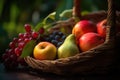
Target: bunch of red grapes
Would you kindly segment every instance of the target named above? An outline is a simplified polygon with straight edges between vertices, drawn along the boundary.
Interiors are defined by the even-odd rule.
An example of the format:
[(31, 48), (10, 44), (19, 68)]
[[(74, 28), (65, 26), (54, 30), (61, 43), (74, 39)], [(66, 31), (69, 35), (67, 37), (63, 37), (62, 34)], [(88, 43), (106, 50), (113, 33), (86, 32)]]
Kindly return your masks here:
[(28, 24), (26, 24), (24, 25), (25, 29), (26, 32), (24, 33), (19, 33), (18, 37), (17, 38), (13, 38), (12, 42), (9, 43), (9, 49), (6, 49), (6, 50), (2, 57), (4, 66), (7, 68), (5, 69), (13, 69), (18, 68), (19, 65), (24, 66), (26, 66), (26, 64), (23, 58), (20, 58), (20, 56), (24, 47), (29, 41), (33, 40), (37, 40), (39, 38), (40, 34), (43, 34), (44, 30), (43, 28), (39, 28), (41, 29), (37, 32), (36, 32), (32, 30), (30, 25)]

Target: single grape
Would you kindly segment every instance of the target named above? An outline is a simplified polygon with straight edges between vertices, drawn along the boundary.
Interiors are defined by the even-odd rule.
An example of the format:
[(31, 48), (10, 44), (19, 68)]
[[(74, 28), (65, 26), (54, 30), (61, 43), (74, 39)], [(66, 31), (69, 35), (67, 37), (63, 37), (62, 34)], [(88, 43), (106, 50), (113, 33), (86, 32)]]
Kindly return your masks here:
[(33, 38), (31, 37), (29, 37), (29, 40), (33, 40)]
[(20, 42), (19, 44), (18, 42), (18, 47), (21, 48), (23, 48), (25, 46), (25, 42)]
[(31, 37), (31, 34), (29, 33), (24, 33), (24, 37), (23, 35), (24, 39), (27, 38)]
[(64, 40), (66, 37), (66, 35), (63, 35), (61, 39)]
[(25, 44), (26, 43), (30, 41), (32, 39), (26, 38), (24, 40)]
[(16, 43), (18, 42), (18, 38), (13, 38), (13, 42)]
[(32, 32), (32, 38), (34, 39), (38, 38), (39, 35), (38, 32)]
[(26, 32), (31, 32), (31, 25), (30, 24), (26, 24), (24, 25)]
[(58, 32), (59, 37), (60, 36), (61, 36), (65, 35), (61, 32)]
[(55, 40), (60, 40), (60, 36), (58, 35), (56, 35), (55, 38)]
[(10, 42), (9, 44), (10, 48), (14, 49), (16, 46), (14, 42)]
[(20, 37), (18, 40), (18, 43), (23, 41), (22, 37), (21, 39)]
[(9, 49), (8, 54), (10, 54), (10, 55), (14, 53), (14, 49)]
[(19, 35), (19, 38), (23, 38), (24, 34), (23, 33), (19, 33), (18, 37)]
[(62, 42), (58, 42), (57, 44), (57, 48), (58, 47), (64, 43)]
[(52, 43), (56, 46), (58, 42), (57, 40), (52, 40), (51, 43)]
[(39, 29), (39, 33), (42, 34), (44, 33), (44, 28), (43, 27)]
[(17, 47), (16, 49), (15, 47), (15, 54), (18, 56), (20, 56), (22, 49)]

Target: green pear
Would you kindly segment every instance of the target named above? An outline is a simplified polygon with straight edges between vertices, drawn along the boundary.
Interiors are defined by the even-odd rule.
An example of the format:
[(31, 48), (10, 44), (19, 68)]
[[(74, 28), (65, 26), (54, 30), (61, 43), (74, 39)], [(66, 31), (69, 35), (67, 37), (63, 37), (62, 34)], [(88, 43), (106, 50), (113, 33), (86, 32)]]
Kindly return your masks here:
[(73, 34), (72, 34), (68, 35), (68, 36), (65, 40), (63, 44), (58, 48), (58, 58), (64, 58), (76, 55), (78, 52), (79, 54), (79, 49), (76, 43), (75, 39), (75, 35)]

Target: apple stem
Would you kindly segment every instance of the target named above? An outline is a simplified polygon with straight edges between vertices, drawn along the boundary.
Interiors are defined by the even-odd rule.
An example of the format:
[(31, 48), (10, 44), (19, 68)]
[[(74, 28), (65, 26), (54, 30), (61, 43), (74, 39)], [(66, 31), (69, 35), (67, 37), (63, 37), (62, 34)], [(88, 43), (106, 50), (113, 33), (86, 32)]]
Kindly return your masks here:
[(46, 47), (42, 46), (41, 45), (40, 49), (44, 49)]
[(82, 0), (74, 0), (73, 13), (73, 17), (78, 17), (80, 20), (81, 16), (80, 5), (80, 1)]
[(107, 21), (107, 26), (108, 24), (107, 28), (106, 32), (107, 30), (106, 35), (106, 42), (112, 39), (115, 39), (116, 32), (115, 28), (116, 22), (116, 18), (115, 7), (114, 0), (108, 0), (108, 8)]

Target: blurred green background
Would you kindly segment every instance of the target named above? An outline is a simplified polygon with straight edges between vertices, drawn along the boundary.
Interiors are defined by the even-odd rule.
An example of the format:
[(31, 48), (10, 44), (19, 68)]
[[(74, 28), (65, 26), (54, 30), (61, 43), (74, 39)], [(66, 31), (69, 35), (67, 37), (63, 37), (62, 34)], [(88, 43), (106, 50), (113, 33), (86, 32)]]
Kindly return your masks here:
[[(58, 14), (62, 12), (64, 10), (68, 9), (72, 9), (73, 5), (73, 0), (0, 0), (0, 55), (4, 53), (5, 49), (8, 48), (9, 43), (12, 39), (12, 38), (17, 36), (19, 32), (24, 32), (24, 24), (27, 23), (28, 23), (34, 26), (44, 19), (48, 14), (54, 11), (57, 11)], [(82, 11), (86, 11), (90, 12), (102, 10), (107, 10), (107, 0), (81, 0), (81, 9)], [(116, 9), (119, 10), (120, 10), (120, 6), (119, 5), (120, 1), (118, 0), (116, 0)]]

